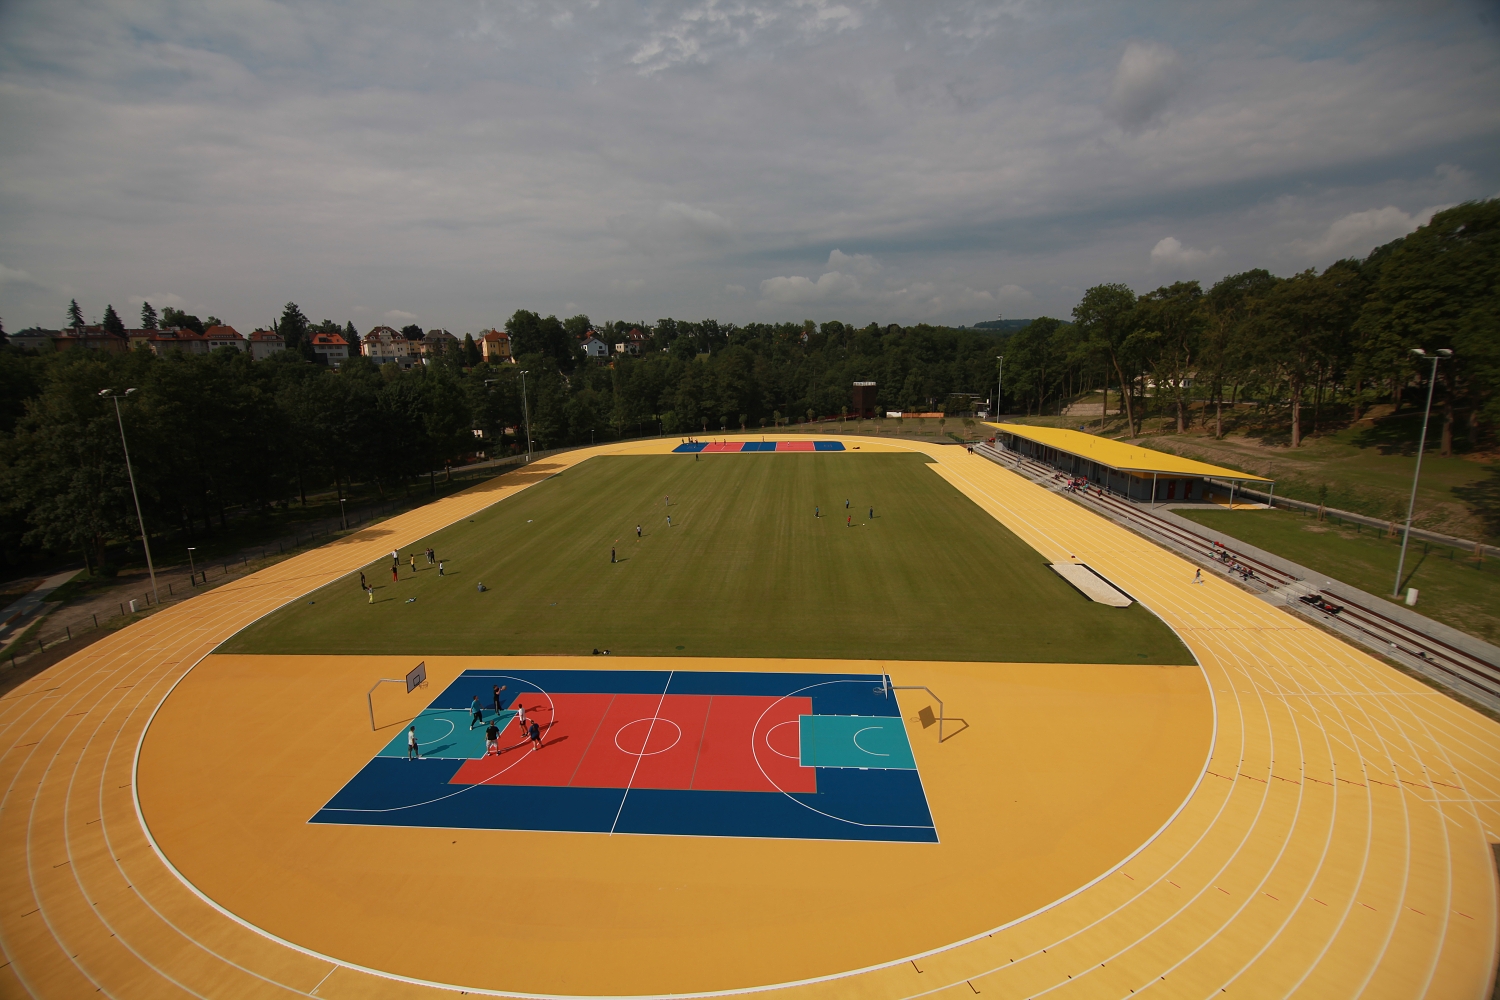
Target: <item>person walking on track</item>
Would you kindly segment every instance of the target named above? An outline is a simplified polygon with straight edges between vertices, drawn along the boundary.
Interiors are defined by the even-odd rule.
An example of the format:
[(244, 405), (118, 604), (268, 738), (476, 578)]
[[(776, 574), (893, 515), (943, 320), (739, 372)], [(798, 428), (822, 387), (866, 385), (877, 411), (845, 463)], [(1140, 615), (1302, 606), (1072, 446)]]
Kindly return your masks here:
[(416, 734), (415, 726), (413, 725), (409, 728), (408, 737), (408, 760), (415, 758), (420, 759), (419, 747)]

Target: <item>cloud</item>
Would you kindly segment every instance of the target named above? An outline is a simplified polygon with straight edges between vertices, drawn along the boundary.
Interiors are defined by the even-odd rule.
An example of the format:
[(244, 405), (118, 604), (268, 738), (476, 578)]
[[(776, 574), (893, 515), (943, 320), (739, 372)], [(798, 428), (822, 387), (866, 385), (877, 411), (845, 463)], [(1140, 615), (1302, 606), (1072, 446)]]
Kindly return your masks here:
[(1127, 45), (1116, 70), (1112, 88), (1106, 107), (1110, 116), (1127, 132), (1138, 132), (1160, 113), (1181, 87), (1182, 79), (1181, 59), (1173, 49), (1165, 45), (1154, 43), (1132, 43)]
[(831, 270), (862, 275), (870, 275), (881, 271), (881, 266), (873, 256), (864, 254), (845, 254), (838, 249), (833, 249), (830, 253), (826, 266)]
[(1411, 215), (1394, 206), (1349, 213), (1335, 220), (1318, 239), (1310, 241), (1294, 241), (1293, 246), (1304, 256), (1319, 259), (1349, 256), (1364, 256), (1377, 247), (1407, 234), (1430, 221), (1433, 215), (1449, 206), (1441, 205), (1425, 208)]
[(1169, 236), (1159, 240), (1150, 253), (1150, 266), (1152, 271), (1179, 271), (1195, 267), (1222, 254), (1222, 249), (1216, 246), (1207, 251), (1183, 245), (1177, 238)]
[(412, 313), (400, 310), (389, 310), (384, 313), (384, 318), (393, 322), (411, 323), (417, 320), (418, 316)]
[(736, 284), (725, 284), (724, 291), (730, 295), (741, 296), (746, 294), (747, 290), (745, 286)]
[(683, 248), (718, 246), (730, 241), (735, 229), (729, 221), (712, 210), (677, 201), (663, 201), (653, 213), (615, 216), (606, 221), (606, 230), (637, 249), (654, 252)]
[(10, 268), (0, 263), (0, 283), (6, 284), (29, 285), (39, 287), (46, 287), (25, 270)]
[(996, 301), (1003, 315), (1009, 313), (1018, 313), (1024, 315), (1035, 311), (1037, 304), (1037, 297), (1021, 286), (1013, 284), (1006, 284), (1001, 286), (996, 297)]
[(646, 283), (644, 279), (638, 278), (632, 279), (612, 279), (609, 283), (609, 287), (611, 291), (622, 292), (632, 292), (637, 291), (644, 287)]
[(779, 276), (763, 280), (760, 284), (760, 296), (770, 302), (786, 304), (817, 303), (851, 299), (859, 296), (862, 290), (858, 279), (853, 276), (836, 271), (823, 273), (816, 281), (800, 276)]
[(648, 76), (685, 64), (709, 64), (716, 56), (760, 44), (772, 49), (779, 44), (809, 44), (827, 35), (860, 28), (865, 18), (854, 6), (822, 0), (799, 0), (786, 4), (706, 1), (689, 5), (654, 27), (629, 58), (640, 74)]

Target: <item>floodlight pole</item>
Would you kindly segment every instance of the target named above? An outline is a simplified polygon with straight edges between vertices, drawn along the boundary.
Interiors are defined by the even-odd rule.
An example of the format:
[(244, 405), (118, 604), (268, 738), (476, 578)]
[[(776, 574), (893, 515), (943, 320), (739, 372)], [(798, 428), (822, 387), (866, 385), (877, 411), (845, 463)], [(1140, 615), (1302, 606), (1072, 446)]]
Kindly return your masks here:
[(997, 394), (994, 415), (997, 421), (1000, 413), (1002, 395), (1003, 391), (1003, 355), (996, 356), (999, 363), (999, 372), (997, 376)]
[(529, 423), (529, 403), (527, 397), (525, 377), (529, 372), (529, 370), (521, 370), (520, 374), (522, 378), (523, 386), (523, 413), (525, 420), (527, 439), (528, 444), (527, 449), (527, 462), (529, 465), (532, 460), (532, 441)]
[(190, 561), (190, 579), (192, 579), (194, 587), (196, 585), (196, 574), (195, 565), (192, 553), (194, 552), (196, 547), (189, 546), (187, 549)]
[(100, 390), (99, 395), (109, 398), (114, 401), (126, 465), (138, 518), (155, 603), (160, 606), (159, 594), (149, 547), (149, 543), (129, 456), (120, 407), (120, 399), (135, 391), (135, 388), (129, 388), (122, 394), (113, 394), (111, 389)]
[(1435, 386), (1436, 370), (1438, 362), (1452, 357), (1452, 351), (1448, 349), (1440, 349), (1433, 355), (1428, 355), (1423, 349), (1412, 349), (1411, 353), (1420, 359), (1431, 361), (1429, 389), (1424, 416), (1403, 538), (1396, 576), (1393, 587), (1392, 597), (1399, 597), (1405, 557), (1408, 543), (1426, 436)]

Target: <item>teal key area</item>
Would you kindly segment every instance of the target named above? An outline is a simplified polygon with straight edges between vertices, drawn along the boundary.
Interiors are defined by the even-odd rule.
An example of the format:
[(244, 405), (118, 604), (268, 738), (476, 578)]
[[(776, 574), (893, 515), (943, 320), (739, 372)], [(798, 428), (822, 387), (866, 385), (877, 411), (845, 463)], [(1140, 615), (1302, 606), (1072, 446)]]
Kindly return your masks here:
[(916, 770), (916, 765), (903, 721), (900, 717), (867, 716), (803, 715), (799, 717), (800, 747), (800, 765), (813, 767)]
[[(503, 750), (510, 745), (527, 742), (519, 729), (511, 724), (517, 713), (510, 709), (497, 713), (491, 709), (483, 710), (483, 723), (471, 729), (472, 715), (469, 710), (441, 709), (425, 709), (409, 725), (416, 726), (419, 752), (423, 757), (445, 759), (479, 759), (486, 753), (485, 731), (493, 720), (500, 728), (499, 748)], [(408, 753), (408, 729), (404, 727), (379, 753), (378, 757), (406, 757)]]

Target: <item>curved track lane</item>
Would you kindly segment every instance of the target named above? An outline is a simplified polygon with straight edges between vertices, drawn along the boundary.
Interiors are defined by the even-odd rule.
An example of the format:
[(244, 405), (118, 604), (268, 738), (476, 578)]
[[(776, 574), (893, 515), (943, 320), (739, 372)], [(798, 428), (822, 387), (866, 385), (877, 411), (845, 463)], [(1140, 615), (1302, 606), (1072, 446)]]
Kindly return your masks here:
[[(1500, 839), (1500, 726), (1290, 615), (1212, 577), (1195, 587), (1192, 564), (992, 463), (957, 448), (899, 444), (934, 457), (935, 470), (1050, 559), (1085, 560), (1176, 628), (1205, 666), (1218, 711), (1216, 749), (1197, 791), (1164, 832), (1117, 871), (1047, 909), (960, 946), (835, 981), (781, 988), (778, 995), (1081, 997), (1485, 997), (1495, 957), (1497, 897), (1490, 843)], [(286, 947), (219, 913), (180, 881), (156, 853), (138, 818), (133, 790), (134, 754), (151, 715), (175, 682), (224, 638), (287, 601), (594, 454), (669, 449), (658, 444), (606, 447), (560, 456), (375, 526), (164, 611), (89, 647), (0, 699), (0, 908), (0, 993), (49, 997), (407, 997), (448, 992), (374, 976)]]

